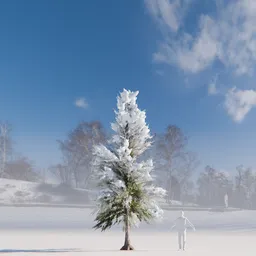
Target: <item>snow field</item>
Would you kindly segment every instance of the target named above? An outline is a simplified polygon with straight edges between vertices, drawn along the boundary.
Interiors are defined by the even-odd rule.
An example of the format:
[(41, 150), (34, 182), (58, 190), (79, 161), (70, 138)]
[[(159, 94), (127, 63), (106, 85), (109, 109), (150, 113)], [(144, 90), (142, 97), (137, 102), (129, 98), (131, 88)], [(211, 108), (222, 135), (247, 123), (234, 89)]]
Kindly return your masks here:
[(188, 240), (186, 252), (181, 251), (177, 251), (177, 237), (175, 233), (143, 232), (134, 232), (132, 235), (132, 242), (135, 247), (136, 251), (128, 252), (118, 251), (123, 243), (123, 234), (120, 232), (109, 232), (103, 233), (91, 231), (72, 230), (64, 231), (57, 230), (41, 231), (11, 231), (0, 231), (1, 245), (0, 253), (5, 253), (5, 255), (13, 255), (14, 252), (20, 255), (65, 255), (70, 256), (79, 255), (93, 255), (98, 256), (102, 255), (107, 256), (115, 255), (119, 256), (124, 255), (139, 255), (158, 256), (177, 255), (184, 254), (194, 256), (207, 255), (211, 256), (222, 255), (247, 255), (245, 256), (255, 255), (255, 237), (256, 233), (232, 234), (213, 233), (207, 232), (188, 233)]
[(166, 211), (162, 222), (156, 223), (149, 225), (143, 224), (137, 229), (132, 229), (131, 239), (132, 243), (135, 247), (136, 251), (128, 252), (119, 251), (124, 241), (124, 235), (119, 226), (111, 230), (104, 233), (92, 230), (94, 216), (91, 209), (60, 208), (20, 207), (1, 207), (0, 229), (0, 254), (9, 255), (17, 255), (68, 256), (82, 255), (91, 256), (101, 256), (144, 255), (152, 256), (183, 255), (200, 256), (243, 255), (248, 256), (255, 255), (256, 247), (255, 239), (256, 235), (256, 215), (254, 211), (229, 212), (223, 213), (195, 212), (185, 212), (190, 221), (196, 226), (197, 231), (195, 232), (188, 228), (187, 241), (187, 249), (185, 252), (181, 251), (177, 251), (178, 246), (177, 241), (177, 235), (175, 231), (169, 232), (172, 223), (179, 213)]

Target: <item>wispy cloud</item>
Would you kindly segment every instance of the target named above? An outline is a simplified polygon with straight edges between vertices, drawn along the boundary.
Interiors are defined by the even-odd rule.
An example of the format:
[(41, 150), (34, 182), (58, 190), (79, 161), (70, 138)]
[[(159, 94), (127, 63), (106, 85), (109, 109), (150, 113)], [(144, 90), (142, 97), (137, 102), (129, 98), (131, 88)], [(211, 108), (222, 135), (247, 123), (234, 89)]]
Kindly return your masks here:
[[(242, 0), (232, 1), (216, 0), (216, 13), (212, 14), (200, 14), (198, 17), (198, 22), (193, 33), (187, 31), (184, 22), (188, 9), (193, 10), (193, 3), (197, 0), (145, 0), (145, 5), (152, 17), (156, 22), (162, 33), (162, 39), (159, 44), (157, 50), (153, 55), (153, 61), (156, 63), (165, 64), (176, 67), (190, 74), (197, 74), (220, 62), (227, 71), (233, 76), (244, 76), (251, 77), (255, 70), (256, 65), (256, 0)], [(242, 120), (253, 106), (251, 101), (248, 105), (244, 97), (253, 94), (254, 90), (236, 91), (229, 90), (225, 98), (225, 103), (228, 114), (236, 120)], [(212, 82), (208, 87), (208, 93), (211, 95), (217, 95), (216, 83)], [(241, 105), (234, 107), (233, 100), (238, 97), (243, 97), (240, 101)]]
[(184, 1), (179, 0), (175, 0), (170, 2), (169, 0), (145, 0), (145, 4), (148, 10), (157, 23), (161, 26), (161, 29), (166, 28), (164, 29), (169, 29), (174, 32), (176, 32), (179, 28), (182, 21), (183, 12), (180, 10), (185, 10), (181, 7), (183, 7), (183, 3)]
[(160, 70), (156, 70), (156, 74), (160, 76), (163, 76), (164, 75), (164, 71)]
[(83, 109), (87, 109), (88, 108), (88, 104), (85, 98), (80, 98), (76, 99), (74, 103), (76, 107), (83, 108)]
[(177, 66), (185, 71), (193, 73), (197, 73), (205, 69), (212, 64), (215, 60), (219, 60), (227, 67), (231, 68), (237, 75), (246, 74), (250, 74), (256, 61), (256, 18), (255, 14), (256, 8), (256, 0), (246, 0), (232, 1), (227, 5), (218, 10), (217, 18), (211, 16), (206, 14), (200, 16), (196, 35), (192, 35), (183, 30), (178, 31), (181, 25), (185, 7), (192, 1), (178, 0), (145, 0), (146, 6), (149, 11), (160, 27), (165, 31), (169, 28), (169, 32), (164, 32), (162, 41), (159, 46), (158, 51), (153, 54), (153, 58), (155, 62), (164, 63)]
[(218, 80), (218, 76), (216, 75), (213, 80), (212, 80), (208, 86), (208, 94), (211, 95), (215, 95), (219, 93), (218, 89), (217, 91), (217, 87), (216, 85)]
[(239, 90), (235, 88), (231, 88), (227, 93), (225, 97), (225, 103), (224, 105), (226, 109), (228, 114), (231, 116), (234, 121), (238, 123), (242, 122), (245, 117), (254, 106), (256, 106), (256, 91), (254, 90)]
[(211, 82), (208, 87), (208, 94), (211, 95), (216, 95), (218, 92), (216, 86), (216, 84), (212, 82)]

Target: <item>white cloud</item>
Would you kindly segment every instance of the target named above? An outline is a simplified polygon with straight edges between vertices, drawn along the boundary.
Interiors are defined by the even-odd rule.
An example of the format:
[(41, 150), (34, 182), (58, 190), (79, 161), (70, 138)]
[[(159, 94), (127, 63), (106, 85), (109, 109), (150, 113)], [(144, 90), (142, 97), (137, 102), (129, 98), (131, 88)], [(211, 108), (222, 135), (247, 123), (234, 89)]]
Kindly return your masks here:
[(219, 91), (218, 91), (216, 86), (218, 79), (218, 75), (216, 75), (213, 79), (208, 86), (208, 94), (211, 95), (215, 95), (219, 93)]
[[(250, 0), (228, 1), (228, 5), (222, 5), (218, 11), (216, 17), (212, 17), (208, 15), (201, 15), (196, 34), (192, 35), (180, 29), (185, 12), (182, 3), (190, 1), (174, 0), (176, 1), (166, 0), (145, 0), (146, 6), (155, 20), (157, 21), (163, 33), (163, 40), (157, 52), (153, 56), (153, 61), (177, 66), (185, 71), (193, 73), (197, 73), (209, 67), (214, 61), (219, 60), (228, 68), (232, 69), (236, 75), (251, 74), (254, 68), (256, 61), (256, 0)], [(165, 30), (169, 28), (169, 33)]]
[(74, 104), (76, 104), (74, 105), (80, 108), (87, 109), (88, 108), (88, 104), (85, 98), (78, 98), (79, 99), (76, 99)]
[(232, 118), (235, 122), (239, 123), (242, 122), (245, 117), (254, 106), (256, 106), (256, 91), (254, 90), (239, 90), (235, 88), (231, 88), (227, 93), (225, 97), (225, 101), (224, 105), (227, 112)]
[(180, 23), (180, 16), (178, 10), (180, 7), (180, 0), (175, 0), (171, 2), (168, 0), (145, 0), (145, 4), (150, 13), (158, 23), (162, 26), (168, 26), (166, 27), (173, 31), (177, 31), (179, 29)]
[[(245, 76), (249, 79), (255, 70), (256, 64), (256, 0), (236, 0), (232, 1), (216, 0), (216, 12), (209, 14), (198, 14), (198, 23), (191, 33), (186, 30), (186, 24), (183, 24), (188, 8), (195, 14), (197, 10), (193, 10), (193, 0), (145, 0), (145, 5), (152, 17), (156, 22), (162, 33), (162, 39), (159, 44), (157, 50), (153, 55), (153, 61), (156, 63), (165, 64), (176, 67), (188, 73), (197, 74), (210, 67), (217, 62), (221, 62), (227, 75)], [(236, 122), (241, 122), (250, 111), (256, 104), (256, 91), (252, 90), (241, 90), (233, 88), (224, 93), (227, 88), (216, 87), (216, 81), (212, 81), (208, 86), (208, 95), (225, 95), (225, 100), (224, 105), (228, 114)]]
[(217, 92), (216, 84), (212, 82), (211, 82), (208, 87), (208, 94), (211, 95), (215, 95), (219, 92)]

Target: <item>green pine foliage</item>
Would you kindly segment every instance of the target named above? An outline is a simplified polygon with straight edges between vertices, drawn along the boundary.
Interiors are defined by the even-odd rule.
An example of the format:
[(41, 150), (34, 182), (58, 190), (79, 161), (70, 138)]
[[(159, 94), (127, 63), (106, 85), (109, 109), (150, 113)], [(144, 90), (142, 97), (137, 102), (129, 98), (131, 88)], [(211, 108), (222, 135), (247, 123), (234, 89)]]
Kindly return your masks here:
[(123, 223), (128, 241), (128, 229), (132, 226), (144, 221), (148, 223), (155, 218), (161, 217), (163, 212), (158, 206), (156, 199), (165, 195), (165, 190), (154, 186), (151, 174), (153, 167), (153, 160), (139, 161), (139, 156), (151, 146), (151, 138), (148, 127), (145, 121), (146, 116), (144, 111), (139, 110), (136, 101), (138, 93), (124, 90), (118, 98), (118, 111), (116, 111), (116, 122), (111, 126), (115, 133), (108, 146), (99, 145), (94, 148), (94, 154), (95, 158), (94, 167), (94, 174), (98, 181), (99, 188), (101, 189), (98, 201), (98, 208), (94, 228), (104, 231), (112, 227), (113, 225)]

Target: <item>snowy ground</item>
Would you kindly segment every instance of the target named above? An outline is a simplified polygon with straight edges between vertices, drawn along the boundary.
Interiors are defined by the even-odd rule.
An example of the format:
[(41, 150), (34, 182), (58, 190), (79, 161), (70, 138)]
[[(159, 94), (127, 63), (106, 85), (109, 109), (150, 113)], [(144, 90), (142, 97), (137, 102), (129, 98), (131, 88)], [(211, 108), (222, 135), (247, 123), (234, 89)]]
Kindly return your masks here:
[[(76, 189), (68, 187), (64, 185), (54, 184), (49, 184), (16, 180), (8, 179), (4, 179), (0, 178), (0, 206), (9, 205), (25, 205), (30, 206), (41, 205), (46, 207), (49, 206), (54, 207), (52, 206), (73, 207), (91, 207), (94, 201), (93, 198), (95, 198), (96, 192), (92, 190), (80, 189)], [(172, 200), (171, 207), (184, 207), (180, 201)], [(166, 208), (171, 208), (166, 203), (164, 199), (161, 203), (162, 206)], [(185, 204), (189, 207), (195, 207), (198, 211), (198, 206), (194, 204)]]
[(0, 230), (0, 253), (7, 255), (65, 255), (69, 256), (80, 255), (107, 255), (105, 256), (115, 255), (119, 256), (128, 254), (135, 255), (146, 255), (153, 256), (177, 255), (184, 254), (193, 256), (200, 255), (247, 255), (255, 255), (256, 243), (255, 245), (256, 225), (256, 212), (252, 211), (230, 212), (220, 213), (198, 212), (188, 212), (187, 215), (197, 228), (196, 233), (189, 230), (188, 235), (187, 252), (177, 252), (177, 240), (176, 233), (168, 231), (172, 222), (176, 217), (179, 212), (166, 212), (163, 222), (150, 225), (143, 225), (138, 229), (132, 231), (132, 242), (136, 249), (134, 252), (120, 252), (119, 249), (123, 243), (123, 234), (119, 227), (105, 233), (92, 230), (93, 218), (89, 209), (55, 208), (29, 208), (1, 207)]
[(0, 178), (0, 204), (36, 204), (40, 203), (49, 204), (54, 204), (58, 203), (63, 204), (88, 204), (88, 191), (80, 189), (73, 189), (62, 185), (52, 184), (48, 184), (16, 180), (6, 179)]

